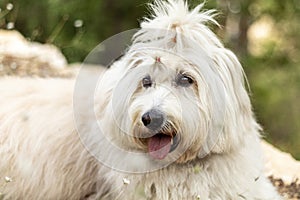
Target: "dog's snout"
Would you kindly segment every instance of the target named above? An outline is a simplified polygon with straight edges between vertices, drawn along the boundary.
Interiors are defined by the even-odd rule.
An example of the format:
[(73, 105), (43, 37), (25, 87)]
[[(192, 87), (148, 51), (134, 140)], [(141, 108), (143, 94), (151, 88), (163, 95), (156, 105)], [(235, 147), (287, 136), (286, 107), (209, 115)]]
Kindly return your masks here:
[(143, 125), (152, 130), (155, 130), (160, 129), (164, 122), (164, 116), (162, 112), (154, 109), (151, 110), (143, 114), (142, 119)]

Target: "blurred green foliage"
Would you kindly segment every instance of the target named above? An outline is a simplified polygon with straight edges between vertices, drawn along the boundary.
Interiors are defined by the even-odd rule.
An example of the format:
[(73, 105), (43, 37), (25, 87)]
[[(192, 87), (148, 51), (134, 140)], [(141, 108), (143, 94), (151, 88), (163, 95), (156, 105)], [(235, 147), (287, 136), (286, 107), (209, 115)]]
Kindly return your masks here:
[[(205, 8), (215, 8), (221, 12), (217, 19), (223, 27), (220, 31), (215, 27), (217, 33), (227, 46), (238, 55), (244, 67), (251, 86), (251, 96), (257, 118), (264, 128), (266, 139), (282, 149), (290, 152), (300, 160), (300, 46), (300, 0), (295, 0), (207, 0)], [(54, 44), (62, 50), (69, 62), (80, 62), (98, 44), (107, 38), (119, 32), (138, 27), (138, 23), (147, 13), (146, 5), (147, 0), (65, 0), (0, 0), (0, 28), (18, 30), (30, 40)], [(203, 2), (198, 0), (190, 0), (191, 6)]]

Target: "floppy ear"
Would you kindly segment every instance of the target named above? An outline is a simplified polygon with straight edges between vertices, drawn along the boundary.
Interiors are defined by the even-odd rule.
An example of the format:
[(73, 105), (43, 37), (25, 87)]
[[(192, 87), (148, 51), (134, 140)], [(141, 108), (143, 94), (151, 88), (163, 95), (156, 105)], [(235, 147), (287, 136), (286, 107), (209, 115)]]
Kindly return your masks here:
[(212, 54), (211, 53), (214, 67), (222, 83), (223, 91), (223, 99), (216, 100), (224, 102), (221, 104), (216, 104), (224, 106), (223, 108), (214, 109), (217, 111), (221, 111), (224, 118), (222, 124), (217, 124), (222, 126), (222, 129), (219, 129), (218, 133), (213, 133), (215, 141), (215, 143), (212, 148), (212, 152), (219, 153), (229, 151), (238, 146), (243, 145), (247, 137), (245, 137), (248, 133), (258, 134), (259, 126), (254, 119), (252, 111), (249, 97), (245, 88), (244, 79), (245, 79), (244, 72), (240, 63), (235, 55), (229, 50), (223, 47), (219, 47), (221, 48), (216, 48)]
[[(102, 109), (100, 110), (104, 110), (105, 107), (106, 109), (108, 104), (111, 99), (114, 91), (113, 91), (120, 83), (124, 77), (124, 76), (133, 65), (136, 65), (136, 59), (128, 59), (127, 53), (128, 54), (130, 53), (126, 52), (126, 55), (125, 55), (118, 60), (113, 63), (100, 77), (99, 75), (96, 91), (97, 89), (96, 95), (95, 97), (96, 101)], [(131, 53), (132, 58), (137, 56), (133, 53)]]

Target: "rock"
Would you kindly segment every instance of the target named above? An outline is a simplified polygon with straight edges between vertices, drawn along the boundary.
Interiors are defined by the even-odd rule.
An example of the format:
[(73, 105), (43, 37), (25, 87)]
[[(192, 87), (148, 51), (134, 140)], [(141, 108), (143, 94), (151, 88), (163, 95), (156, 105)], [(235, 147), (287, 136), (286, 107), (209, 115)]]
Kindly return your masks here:
[(290, 200), (295, 200), (300, 199), (300, 181), (297, 179), (291, 183), (290, 184), (284, 183), (282, 179), (280, 178), (275, 178), (272, 176), (269, 177), (269, 178), (273, 184), (277, 189), (278, 191), (285, 199)]
[(30, 76), (30, 75), (46, 77), (54, 74), (63, 72), (67, 65), (67, 60), (63, 55), (58, 48), (53, 45), (47, 44), (42, 44), (35, 42), (30, 42), (25, 39), (20, 33), (16, 31), (0, 30), (0, 75), (9, 75)]
[(275, 178), (281, 178), (284, 182), (289, 184), (298, 179), (300, 180), (300, 162), (295, 160), (290, 154), (281, 151), (276, 148), (270, 144), (264, 141), (261, 142), (265, 157), (266, 161), (265, 165), (266, 167), (266, 175), (270, 176), (271, 175)]
[(287, 199), (292, 200), (300, 199), (300, 162), (296, 160), (289, 154), (281, 151), (276, 148), (270, 144), (264, 141), (261, 142), (265, 158), (265, 166), (266, 170), (265, 172), (273, 184), (277, 189), (281, 195)]

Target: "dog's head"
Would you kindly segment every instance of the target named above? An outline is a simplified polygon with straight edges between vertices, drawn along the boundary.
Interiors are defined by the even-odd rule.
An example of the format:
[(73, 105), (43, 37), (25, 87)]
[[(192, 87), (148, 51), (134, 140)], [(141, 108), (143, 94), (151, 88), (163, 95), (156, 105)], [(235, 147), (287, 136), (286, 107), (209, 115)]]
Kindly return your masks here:
[(141, 152), (155, 160), (173, 160), (179, 163), (183, 163), (213, 153), (222, 153), (227, 152), (242, 145), (248, 133), (254, 133), (258, 127), (252, 115), (250, 101), (244, 86), (243, 70), (235, 55), (223, 46), (212, 31), (204, 24), (209, 21), (215, 22), (212, 16), (214, 11), (199, 12), (203, 5), (198, 6), (190, 12), (183, 1), (171, 1), (165, 2), (159, 2), (152, 6), (153, 12), (153, 17), (142, 22), (142, 29), (133, 37), (133, 43), (123, 58), (115, 63), (102, 78), (99, 95), (101, 100), (98, 109), (103, 111), (99, 116), (102, 120), (102, 126), (106, 127), (104, 132), (116, 143), (126, 149)]
[[(135, 144), (155, 159), (165, 159), (170, 154), (170, 159), (176, 158), (177, 162), (182, 162), (192, 157), (199, 151), (200, 145), (205, 139), (208, 130), (207, 121), (202, 119), (207, 119), (209, 112), (207, 107), (209, 103), (206, 98), (199, 95), (200, 89), (199, 85), (203, 85), (201, 93), (207, 89), (205, 81), (197, 66), (172, 52), (168, 52), (157, 49), (144, 49), (142, 52), (134, 50), (133, 54), (129, 53), (129, 57), (124, 58), (123, 62), (127, 62), (130, 68), (124, 76), (124, 85), (129, 79), (133, 90), (128, 92), (130, 99), (128, 102), (128, 115), (131, 122), (129, 133), (132, 134)], [(208, 65), (204, 61), (203, 65)]]

